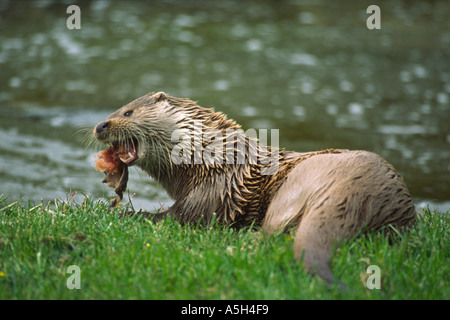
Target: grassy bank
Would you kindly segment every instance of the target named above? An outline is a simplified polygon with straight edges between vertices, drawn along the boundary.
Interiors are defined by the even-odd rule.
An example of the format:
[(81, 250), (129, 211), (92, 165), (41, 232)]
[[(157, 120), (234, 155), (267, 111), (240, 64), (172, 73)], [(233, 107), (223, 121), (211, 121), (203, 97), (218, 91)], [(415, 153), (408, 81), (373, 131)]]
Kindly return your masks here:
[[(57, 201), (50, 205), (33, 205), (19, 202), (7, 205), (5, 200), (0, 200), (0, 299), (450, 299), (450, 214), (440, 214), (424, 210), (412, 230), (390, 239), (381, 232), (362, 236), (345, 244), (337, 250), (333, 263), (333, 269), (337, 277), (347, 284), (349, 290), (342, 292), (325, 286), (321, 279), (309, 277), (293, 259), (292, 236), (286, 234), (264, 239), (260, 233), (249, 230), (238, 231), (218, 226), (209, 228), (194, 226), (181, 226), (172, 220), (154, 224), (146, 220), (129, 217), (120, 217), (117, 210), (109, 212), (105, 204), (86, 199), (84, 203), (78, 204)], [(366, 273), (369, 265), (378, 265), (381, 277), (381, 289), (368, 289), (365, 284), (372, 274)], [(68, 290), (67, 281), (75, 283), (66, 269), (73, 264), (79, 267), (81, 289)]]

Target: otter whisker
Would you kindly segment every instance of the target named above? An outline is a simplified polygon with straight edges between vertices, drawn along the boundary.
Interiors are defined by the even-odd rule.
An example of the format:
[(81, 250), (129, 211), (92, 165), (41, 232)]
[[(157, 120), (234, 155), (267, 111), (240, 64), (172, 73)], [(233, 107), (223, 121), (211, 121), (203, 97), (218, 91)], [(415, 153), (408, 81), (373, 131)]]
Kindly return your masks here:
[(99, 141), (93, 136), (91, 128), (84, 128), (86, 129), (81, 129), (76, 132), (75, 134), (83, 134), (82, 141), (83, 144), (85, 148), (85, 150), (92, 149), (98, 149), (102, 143)]

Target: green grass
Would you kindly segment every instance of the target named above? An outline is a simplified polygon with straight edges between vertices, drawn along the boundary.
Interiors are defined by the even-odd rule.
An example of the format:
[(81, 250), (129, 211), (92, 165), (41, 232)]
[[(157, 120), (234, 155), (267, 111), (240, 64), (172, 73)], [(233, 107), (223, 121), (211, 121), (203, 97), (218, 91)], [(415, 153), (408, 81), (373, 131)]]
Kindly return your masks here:
[[(140, 218), (120, 217), (117, 210), (109, 211), (106, 204), (85, 199), (83, 204), (57, 201), (51, 205), (34, 205), (17, 202), (9, 205), (0, 197), (0, 299), (450, 299), (450, 214), (441, 214), (424, 210), (412, 230), (391, 237), (379, 232), (362, 236), (346, 243), (336, 251), (333, 266), (334, 274), (347, 285), (348, 289), (344, 291), (326, 287), (320, 278), (309, 276), (293, 258), (292, 235), (264, 237), (258, 232), (250, 230), (237, 231), (224, 227), (183, 226), (170, 220), (155, 224)], [(367, 276), (366, 270), (369, 265), (378, 265), (381, 273), (381, 289), (368, 290), (365, 285)], [(79, 265), (81, 290), (69, 290), (65, 283), (71, 274), (66, 271), (70, 265)]]

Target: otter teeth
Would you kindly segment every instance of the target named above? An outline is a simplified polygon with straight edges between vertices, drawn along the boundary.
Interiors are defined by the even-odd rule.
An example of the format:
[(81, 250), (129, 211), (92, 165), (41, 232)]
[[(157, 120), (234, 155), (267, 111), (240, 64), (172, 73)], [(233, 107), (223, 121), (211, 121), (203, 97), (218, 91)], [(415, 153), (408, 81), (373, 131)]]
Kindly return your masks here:
[(119, 157), (119, 158), (123, 163), (128, 164), (130, 161), (129, 160), (134, 158), (133, 154), (130, 152), (128, 152), (128, 158)]

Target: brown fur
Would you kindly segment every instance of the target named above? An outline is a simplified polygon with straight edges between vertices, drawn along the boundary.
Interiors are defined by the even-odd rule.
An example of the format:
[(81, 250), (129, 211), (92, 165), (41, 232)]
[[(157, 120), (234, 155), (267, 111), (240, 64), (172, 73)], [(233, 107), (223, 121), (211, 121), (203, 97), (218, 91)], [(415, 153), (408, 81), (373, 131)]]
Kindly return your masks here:
[[(392, 166), (375, 154), (366, 151), (326, 150), (317, 152), (299, 153), (268, 148), (267, 157), (277, 155), (279, 163), (278, 171), (272, 175), (261, 175), (261, 170), (268, 165), (262, 159), (256, 164), (227, 164), (173, 164), (170, 155), (176, 143), (170, 140), (174, 129), (192, 129), (194, 120), (202, 120), (204, 133), (207, 129), (220, 130), (226, 136), (226, 129), (240, 129), (238, 125), (223, 114), (199, 106), (189, 99), (175, 98), (160, 92), (138, 98), (109, 116), (107, 120), (98, 125), (107, 128), (103, 130), (94, 130), (95, 137), (102, 142), (120, 141), (137, 145), (139, 158), (135, 163), (161, 184), (175, 201), (174, 205), (157, 218), (170, 216), (182, 222), (202, 222), (209, 223), (213, 220), (236, 227), (251, 225), (260, 226), (268, 234), (285, 231), (291, 228), (297, 228), (294, 245), (296, 259), (303, 257), (303, 264), (311, 274), (315, 272), (329, 283), (333, 283), (334, 279), (330, 267), (330, 261), (333, 245), (367, 228), (374, 229), (391, 224), (401, 227), (411, 223), (416, 215), (412, 200), (402, 179)], [(247, 148), (252, 140), (237, 132), (240, 138), (244, 137)], [(224, 139), (224, 151), (235, 146), (226, 144)], [(201, 146), (203, 151), (208, 143), (204, 141)], [(253, 152), (261, 152), (259, 144)]]

